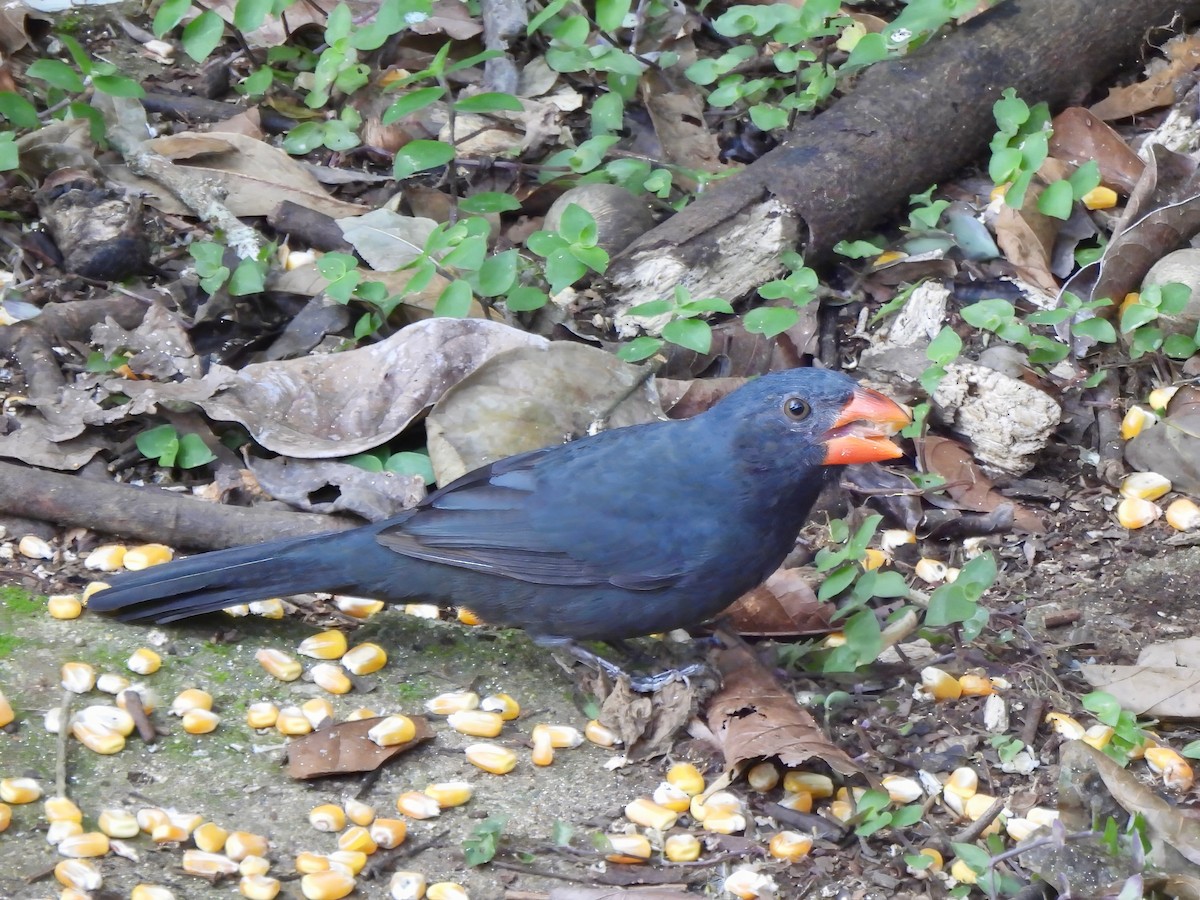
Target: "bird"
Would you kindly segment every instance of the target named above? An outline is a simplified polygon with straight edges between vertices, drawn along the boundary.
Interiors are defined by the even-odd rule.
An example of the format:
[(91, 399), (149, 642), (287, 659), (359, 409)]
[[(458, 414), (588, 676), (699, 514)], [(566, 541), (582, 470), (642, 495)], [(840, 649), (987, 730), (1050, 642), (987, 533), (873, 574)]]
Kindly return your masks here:
[(890, 437), (912, 420), (904, 407), (838, 371), (799, 367), (756, 377), (696, 416), (617, 428), (486, 464), (429, 494), (419, 505), (391, 518), (346, 530), (289, 538), (200, 554), (118, 577), (90, 598), (89, 608), (125, 621), (166, 623), (252, 601), (307, 592), (349, 593), (393, 603), (426, 602), (468, 609), (487, 625), (521, 628), (542, 645), (613, 641), (700, 625), (762, 582), (785, 560), (822, 489), (844, 465), (896, 459), (904, 453)]

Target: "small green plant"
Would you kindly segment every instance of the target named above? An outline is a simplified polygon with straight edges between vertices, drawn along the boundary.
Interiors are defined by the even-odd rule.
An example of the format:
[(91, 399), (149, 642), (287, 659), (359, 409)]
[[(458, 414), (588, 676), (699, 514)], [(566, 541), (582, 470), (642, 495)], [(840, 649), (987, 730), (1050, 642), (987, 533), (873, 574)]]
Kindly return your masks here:
[(1124, 767), (1130, 760), (1132, 752), (1143, 747), (1148, 735), (1134, 714), (1122, 708), (1115, 696), (1098, 690), (1087, 694), (1080, 699), (1083, 707), (1095, 716), (1100, 723), (1114, 729), (1112, 739), (1103, 748), (1104, 753)]
[(182, 469), (190, 469), (208, 464), (217, 458), (198, 435), (191, 433), (181, 435), (172, 425), (164, 424), (140, 433), (135, 440), (138, 450), (148, 459), (155, 460), (159, 465), (168, 468), (177, 466)]
[[(957, 359), (962, 349), (962, 340), (949, 325), (943, 327), (931, 341), (926, 350), (926, 357), (930, 360), (930, 364), (922, 373), (919, 380), (928, 397), (932, 398), (941, 380), (946, 374), (946, 367)], [(923, 434), (926, 421), (931, 410), (931, 402), (925, 401), (913, 407), (913, 421), (901, 431), (902, 436), (916, 438)]]
[(988, 551), (967, 562), (962, 568), (954, 581), (939, 585), (930, 595), (923, 622), (926, 627), (937, 628), (961, 624), (963, 639), (970, 641), (977, 637), (986, 625), (989, 617), (987, 609), (980, 604), (983, 594), (994, 585), (997, 577), (997, 567), (994, 555)]
[(886, 828), (902, 828), (910, 826), (921, 820), (924, 810), (920, 804), (910, 804), (894, 808), (887, 792), (870, 788), (855, 800), (855, 817), (851, 820), (855, 827), (855, 834), (859, 837), (868, 837)]
[(493, 859), (498, 849), (507, 820), (507, 816), (494, 816), (486, 819), (474, 828), (470, 836), (465, 839), (462, 844), (466, 863), (471, 866), (477, 866), (485, 864)]
[(744, 318), (744, 326), (748, 332), (762, 334), (767, 337), (773, 337), (794, 326), (799, 320), (799, 310), (815, 300), (819, 281), (815, 271), (805, 266), (803, 256), (791, 251), (783, 253), (782, 261), (790, 273), (784, 278), (765, 283), (757, 290), (760, 296), (768, 300), (785, 299), (791, 303), (791, 307), (758, 307), (748, 312)]
[(652, 301), (631, 307), (629, 313), (636, 316), (656, 316), (669, 315), (670, 321), (662, 328), (661, 337), (640, 336), (625, 344), (618, 350), (617, 355), (626, 361), (635, 362), (653, 356), (667, 341), (701, 354), (707, 353), (711, 348), (712, 334), (710, 325), (702, 316), (709, 313), (722, 313), (731, 314), (733, 310), (729, 302), (720, 298), (692, 299), (685, 286), (676, 285), (673, 299)]
[(1153, 323), (1161, 317), (1172, 317), (1180, 315), (1186, 308), (1191, 297), (1191, 289), (1186, 285), (1178, 283), (1148, 286), (1129, 302), (1122, 305), (1119, 321), (1119, 326), (1122, 333), (1129, 335), (1130, 358), (1136, 359), (1148, 353), (1161, 350), (1164, 355), (1176, 359), (1186, 359), (1195, 354), (1200, 347), (1200, 326), (1193, 334), (1175, 333), (1164, 335), (1163, 329)]
[(390, 454), (386, 449), (378, 449), (346, 458), (345, 462), (370, 472), (388, 472), (400, 475), (414, 475), (422, 478), (426, 485), (431, 486), (436, 482), (429, 453), (421, 451), (402, 451)]
[(224, 262), (227, 251), (226, 245), (216, 241), (204, 241), (189, 245), (189, 253), (192, 257), (201, 288), (210, 295), (226, 287), (231, 296), (243, 296), (262, 292), (270, 260), (274, 256), (275, 247), (272, 243), (264, 247), (254, 259), (246, 258), (240, 260), (232, 271)]

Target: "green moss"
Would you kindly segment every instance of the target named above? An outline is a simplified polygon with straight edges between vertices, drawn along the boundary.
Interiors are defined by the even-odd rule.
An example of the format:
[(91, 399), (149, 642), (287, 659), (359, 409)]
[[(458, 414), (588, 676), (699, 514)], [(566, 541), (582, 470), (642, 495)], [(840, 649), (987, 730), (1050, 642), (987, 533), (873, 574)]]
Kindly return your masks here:
[(6, 657), (22, 646), (29, 642), (15, 635), (0, 633), (0, 658)]
[(0, 587), (0, 605), (8, 612), (21, 615), (34, 615), (42, 612), (45, 608), (44, 601), (22, 588), (14, 585)]

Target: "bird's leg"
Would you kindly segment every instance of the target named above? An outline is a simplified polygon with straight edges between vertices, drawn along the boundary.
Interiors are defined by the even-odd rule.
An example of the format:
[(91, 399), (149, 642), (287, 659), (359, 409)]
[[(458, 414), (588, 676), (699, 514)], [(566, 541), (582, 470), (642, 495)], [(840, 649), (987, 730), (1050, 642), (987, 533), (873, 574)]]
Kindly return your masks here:
[(552, 636), (537, 636), (532, 639), (536, 644), (550, 648), (563, 650), (582, 663), (603, 672), (615, 681), (622, 676), (628, 678), (632, 690), (639, 693), (653, 693), (676, 679), (684, 681), (708, 671), (709, 667), (703, 663), (695, 663), (682, 668), (671, 668), (649, 675), (636, 675), (626, 672), (621, 666), (591, 651), (572, 639)]

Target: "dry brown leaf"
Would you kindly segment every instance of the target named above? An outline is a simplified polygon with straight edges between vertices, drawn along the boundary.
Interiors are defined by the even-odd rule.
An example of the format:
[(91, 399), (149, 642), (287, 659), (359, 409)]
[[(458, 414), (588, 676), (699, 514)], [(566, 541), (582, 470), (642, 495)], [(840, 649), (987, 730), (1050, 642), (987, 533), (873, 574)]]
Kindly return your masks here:
[(1013, 264), (1021, 277), (1051, 295), (1057, 294), (1059, 285), (1051, 270), (1053, 248), (1057, 227), (1053, 220), (1037, 211), (1034, 201), (1034, 192), (1032, 188), (1024, 209), (1016, 210), (1006, 205), (1002, 205), (996, 221), (996, 241), (1008, 261)]
[(681, 93), (672, 90), (658, 78), (648, 73), (642, 80), (642, 98), (652, 122), (666, 160), (680, 166), (711, 172), (723, 171), (728, 167), (720, 161), (720, 148), (715, 135), (708, 129), (704, 113), (704, 102), (697, 92)]
[(50, 16), (33, 10), (20, 0), (5, 0), (0, 6), (0, 59), (7, 59), (29, 44), (32, 31), (40, 27), (43, 31), (53, 20)]
[(740, 644), (721, 650), (715, 662), (723, 677), (723, 687), (710, 699), (707, 710), (707, 724), (722, 746), (727, 771), (751, 760), (774, 757), (787, 767), (798, 767), (815, 758), (823, 761), (842, 775), (860, 774), (862, 770), (849, 756), (826, 737), (814, 719), (758, 660), (748, 646)]
[(430, 16), (409, 26), (413, 32), (420, 35), (443, 34), (455, 40), (467, 40), (481, 33), (483, 29), (480, 18), (471, 14), (467, 5), (459, 0), (434, 0)]
[(1150, 73), (1145, 81), (1130, 85), (1111, 89), (1107, 97), (1091, 107), (1090, 111), (1100, 119), (1111, 120), (1126, 118), (1154, 108), (1173, 105), (1179, 95), (1179, 84), (1200, 65), (1200, 35), (1183, 35), (1169, 42), (1166, 47), (1169, 63), (1164, 67)]
[(1125, 458), (1135, 470), (1157, 472), (1170, 480), (1175, 490), (1195, 496), (1200, 496), (1200, 390), (1190, 385), (1181, 388), (1171, 400), (1165, 417), (1133, 438), (1125, 447)]
[(960, 508), (980, 512), (992, 512), (1002, 505), (1014, 506), (1014, 523), (1017, 528), (1034, 533), (1045, 533), (1045, 524), (1032, 511), (999, 493), (968, 451), (956, 441), (935, 435), (928, 435), (914, 443), (925, 471), (941, 475), (946, 481), (945, 491)]
[(304, 780), (342, 774), (351, 774), (373, 771), (383, 766), (397, 756), (433, 738), (434, 734), (423, 716), (410, 716), (416, 728), (415, 738), (408, 742), (383, 748), (367, 737), (368, 731), (381, 721), (381, 717), (339, 723), (294, 740), (287, 745), (289, 777)]
[(1053, 119), (1053, 131), (1049, 144), (1049, 151), (1052, 156), (1079, 166), (1094, 159), (1099, 168), (1102, 182), (1128, 196), (1140, 179), (1145, 168), (1145, 164), (1118, 133), (1086, 109), (1071, 106)]
[(736, 631), (744, 635), (773, 637), (823, 634), (832, 630), (833, 604), (819, 602), (809, 583), (807, 574), (799, 569), (778, 569), (761, 585), (743, 595), (725, 611)]

